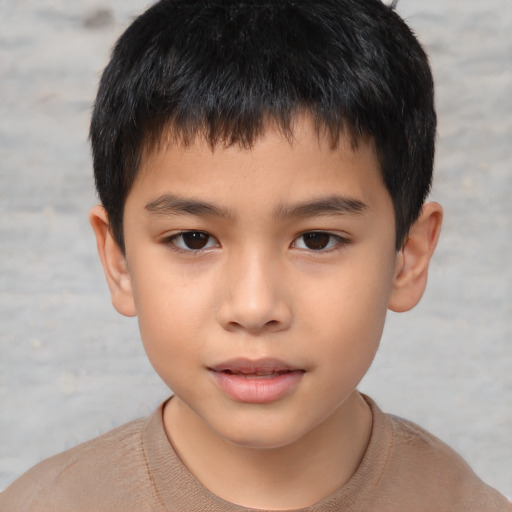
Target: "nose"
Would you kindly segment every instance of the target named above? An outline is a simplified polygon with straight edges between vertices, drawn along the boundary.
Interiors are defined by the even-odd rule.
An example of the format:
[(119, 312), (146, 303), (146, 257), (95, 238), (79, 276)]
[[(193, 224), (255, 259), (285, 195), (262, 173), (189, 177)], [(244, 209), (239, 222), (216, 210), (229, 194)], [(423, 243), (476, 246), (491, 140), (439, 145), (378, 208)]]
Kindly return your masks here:
[(279, 332), (289, 328), (292, 318), (292, 311), (290, 301), (287, 297), (286, 277), (275, 258), (270, 257), (264, 254), (256, 254), (252, 253), (244, 257), (239, 255), (228, 260), (223, 275), (223, 299), (219, 309), (219, 322), (225, 330), (233, 332), (240, 331), (245, 331), (252, 334), (259, 334), (265, 332)]

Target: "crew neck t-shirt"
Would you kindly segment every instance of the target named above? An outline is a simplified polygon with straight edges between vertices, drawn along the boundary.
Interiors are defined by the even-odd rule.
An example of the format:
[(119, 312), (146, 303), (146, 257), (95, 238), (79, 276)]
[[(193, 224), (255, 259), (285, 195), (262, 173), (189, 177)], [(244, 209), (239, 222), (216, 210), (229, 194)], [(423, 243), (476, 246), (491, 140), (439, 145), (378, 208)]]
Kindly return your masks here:
[[(231, 512), (256, 511), (226, 501), (206, 489), (185, 467), (174, 450), (166, 435), (163, 424), (163, 403), (151, 417), (130, 422), (103, 435), (44, 461), (30, 470), (17, 480), (0, 495), (0, 510), (7, 512), (172, 512), (176, 511)], [(371, 438), (360, 465), (349, 481), (333, 493), (315, 504), (295, 511), (308, 512), (369, 511), (389, 512), (434, 511), (466, 512), (471, 511), (512, 511), (512, 505), (499, 493), (482, 482), (473, 472), (464, 460), (443, 442), (411, 422), (382, 412), (370, 398), (364, 397), (372, 410), (373, 421)]]

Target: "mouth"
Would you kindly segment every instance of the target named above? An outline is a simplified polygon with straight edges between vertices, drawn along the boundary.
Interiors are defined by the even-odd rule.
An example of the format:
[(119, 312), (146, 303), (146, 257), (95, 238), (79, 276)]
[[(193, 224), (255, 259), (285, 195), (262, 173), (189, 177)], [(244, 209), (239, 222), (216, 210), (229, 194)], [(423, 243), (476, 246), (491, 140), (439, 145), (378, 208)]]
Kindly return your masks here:
[(243, 358), (239, 358), (228, 361), (219, 364), (208, 368), (210, 371), (234, 375), (252, 377), (272, 377), (298, 371), (303, 372), (306, 370), (295, 367), (275, 358), (267, 358), (256, 360), (252, 360)]
[(297, 370), (280, 370), (270, 371), (256, 370), (252, 371), (240, 370), (222, 370), (222, 373), (250, 378), (270, 378), (290, 373)]
[(292, 366), (277, 359), (267, 358), (258, 360), (234, 359), (208, 368), (219, 388), (230, 398), (238, 402), (249, 403), (269, 403), (280, 399), (291, 393), (299, 384), (305, 373), (304, 369)]

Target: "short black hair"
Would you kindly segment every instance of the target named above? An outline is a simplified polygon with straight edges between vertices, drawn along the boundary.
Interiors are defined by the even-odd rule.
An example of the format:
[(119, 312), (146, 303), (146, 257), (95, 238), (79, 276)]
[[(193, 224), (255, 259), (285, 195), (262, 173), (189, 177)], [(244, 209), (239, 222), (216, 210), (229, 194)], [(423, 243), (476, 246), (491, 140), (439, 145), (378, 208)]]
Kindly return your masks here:
[(125, 201), (139, 169), (143, 152), (165, 134), (171, 133), (177, 142), (188, 144), (199, 134), (211, 144), (251, 146), (263, 132), (271, 119), (285, 134), (292, 135), (292, 121), (297, 115), (309, 114), (318, 129), (328, 134), (335, 148), (341, 136), (349, 136), (354, 145), (363, 136), (373, 137), (385, 185), (393, 201), (396, 223), (396, 248), (400, 249), (413, 222), (417, 219), (431, 186), (436, 124), (432, 75), (426, 54), (410, 29), (392, 8), (377, 0), (160, 0), (132, 22), (116, 43), (109, 63), (103, 73), (93, 111), (90, 133), (96, 186), (102, 203), (106, 209), (115, 239), (124, 251), (123, 214)]

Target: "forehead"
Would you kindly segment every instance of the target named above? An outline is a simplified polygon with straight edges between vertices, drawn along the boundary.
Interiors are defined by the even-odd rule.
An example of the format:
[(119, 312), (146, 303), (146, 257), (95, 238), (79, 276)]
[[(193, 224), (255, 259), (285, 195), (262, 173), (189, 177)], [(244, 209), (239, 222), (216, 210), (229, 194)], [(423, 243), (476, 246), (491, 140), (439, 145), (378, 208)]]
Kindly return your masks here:
[(238, 144), (226, 145), (219, 143), (212, 147), (204, 138), (198, 137), (186, 143), (177, 139), (172, 133), (144, 152), (139, 172), (128, 198), (133, 195), (142, 196), (153, 201), (163, 194), (212, 197), (231, 202), (247, 202), (256, 197), (263, 202), (306, 201), (310, 195), (325, 195), (332, 189), (358, 199), (374, 200), (373, 196), (387, 195), (373, 141), (370, 137), (360, 137), (356, 144), (350, 135), (341, 137), (335, 146), (328, 135), (318, 130), (307, 117), (296, 121), (290, 134), (284, 132), (270, 124), (250, 147), (244, 147)]

